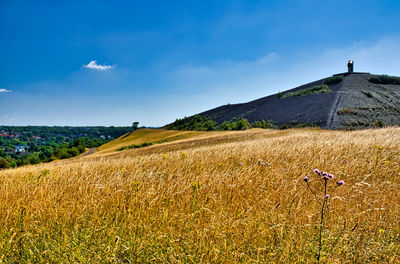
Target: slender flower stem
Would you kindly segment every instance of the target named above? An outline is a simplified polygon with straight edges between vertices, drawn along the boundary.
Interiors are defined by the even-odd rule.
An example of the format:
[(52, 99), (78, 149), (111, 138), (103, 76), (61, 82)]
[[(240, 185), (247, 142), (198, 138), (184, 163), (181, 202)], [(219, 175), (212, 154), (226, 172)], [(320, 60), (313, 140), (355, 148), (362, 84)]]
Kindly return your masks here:
[(321, 214), (319, 238), (319, 249), (317, 257), (317, 261), (319, 264), (320, 260), (320, 255), (322, 248), (322, 236), (323, 224), (324, 212), (325, 206), (327, 202), (327, 198), (328, 199), (326, 195), (327, 193), (327, 180), (324, 180), (324, 198), (321, 210)]
[[(321, 254), (323, 243), (324, 216), (328, 212), (329, 208), (329, 204), (328, 201), (335, 191), (337, 187), (344, 185), (346, 183), (342, 180), (336, 182), (336, 186), (332, 189), (330, 194), (327, 194), (327, 187), (328, 181), (333, 179), (334, 177), (333, 175), (326, 172), (320, 172), (317, 168), (313, 171), (320, 177), (317, 178), (321, 181), (323, 188), (323, 194), (324, 194), (322, 203), (319, 201), (316, 194), (313, 190), (309, 184), (309, 180), (310, 180), (309, 176), (305, 176), (304, 181), (307, 185), (307, 187), (313, 195), (319, 205), (321, 205), (321, 211), (319, 229), (319, 236), (318, 240), (319, 243), (318, 254), (316, 254), (317, 263), (320, 263), (321, 258)], [(336, 240), (334, 244), (336, 244), (338, 240)], [(333, 250), (334, 245), (331, 249)]]

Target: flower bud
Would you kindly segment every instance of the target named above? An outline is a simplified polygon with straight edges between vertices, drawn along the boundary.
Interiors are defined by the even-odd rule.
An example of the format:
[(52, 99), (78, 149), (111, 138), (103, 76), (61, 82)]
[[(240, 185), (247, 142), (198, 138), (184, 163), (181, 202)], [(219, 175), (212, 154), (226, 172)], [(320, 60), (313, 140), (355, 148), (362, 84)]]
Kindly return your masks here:
[(338, 186), (344, 185), (344, 181), (342, 180), (336, 183)]

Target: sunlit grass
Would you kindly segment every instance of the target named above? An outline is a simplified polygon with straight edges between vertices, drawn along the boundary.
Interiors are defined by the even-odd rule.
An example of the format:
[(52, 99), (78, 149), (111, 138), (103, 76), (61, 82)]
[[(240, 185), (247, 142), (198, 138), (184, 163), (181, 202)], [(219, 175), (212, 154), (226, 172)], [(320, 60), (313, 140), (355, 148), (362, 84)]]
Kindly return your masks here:
[[(0, 171), (0, 259), (5, 263), (70, 263), (235, 263), (314, 263), (318, 252), (320, 206), (303, 181), (304, 177), (313, 173), (313, 168), (323, 168), (346, 182), (330, 198), (324, 219), (321, 263), (399, 263), (400, 250), (400, 128), (386, 128), (351, 132), (298, 129), (281, 131), (260, 129), (236, 132), (214, 132), (179, 141), (74, 160)], [(322, 185), (312, 185), (317, 191)]]
[(172, 141), (189, 138), (197, 136), (204, 134), (204, 132), (196, 131), (180, 131), (161, 129), (140, 129), (136, 131), (122, 136), (114, 140), (99, 147), (98, 150), (102, 152), (107, 152), (114, 151), (120, 148), (135, 144), (142, 144), (146, 142), (154, 142), (164, 140)]

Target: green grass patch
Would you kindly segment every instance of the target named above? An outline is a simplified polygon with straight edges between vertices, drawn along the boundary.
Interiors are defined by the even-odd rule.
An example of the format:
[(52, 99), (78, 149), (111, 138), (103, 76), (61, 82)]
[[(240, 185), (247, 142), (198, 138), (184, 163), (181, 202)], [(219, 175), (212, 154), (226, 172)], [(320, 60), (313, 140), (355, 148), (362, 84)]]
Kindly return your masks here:
[(161, 141), (151, 142), (146, 142), (139, 144), (134, 144), (122, 147), (117, 149), (117, 151), (121, 151), (131, 149), (141, 148), (153, 145), (158, 144), (169, 142), (169, 140), (159, 140)]
[(363, 91), (361, 92), (369, 98), (373, 98), (373, 96), (371, 92), (369, 91)]
[(304, 96), (314, 94), (327, 93), (331, 92), (331, 91), (327, 85), (325, 84), (322, 85), (314, 86), (303, 89), (298, 90), (294, 92), (288, 92), (284, 94), (279, 98), (283, 99), (289, 97), (300, 96)]
[(333, 85), (339, 83), (343, 80), (343, 76), (331, 76), (333, 77), (326, 78), (324, 82), (325, 85)]
[(350, 108), (342, 108), (344, 109), (340, 109), (336, 112), (340, 115), (357, 115), (357, 113), (358, 113), (356, 109)]
[(400, 77), (395, 76), (383, 75), (373, 75), (369, 80), (369, 82), (377, 84), (385, 84), (400, 85)]

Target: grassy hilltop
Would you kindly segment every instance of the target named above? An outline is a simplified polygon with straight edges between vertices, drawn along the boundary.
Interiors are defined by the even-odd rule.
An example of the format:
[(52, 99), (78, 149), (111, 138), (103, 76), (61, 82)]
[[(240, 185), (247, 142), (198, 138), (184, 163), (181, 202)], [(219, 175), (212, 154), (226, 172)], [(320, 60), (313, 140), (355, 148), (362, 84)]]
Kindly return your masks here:
[[(328, 131), (316, 129), (294, 129), (282, 130), (252, 129), (244, 131), (191, 132), (156, 130), (139, 130), (102, 147), (94, 154), (82, 158), (0, 171), (0, 263), (282, 263), (314, 263), (318, 252), (318, 244), (321, 209), (321, 182), (312, 170), (316, 168), (336, 175), (329, 185), (334, 186), (336, 181), (343, 180), (345, 184), (335, 189), (328, 200), (322, 232), (321, 263), (399, 263), (400, 256), (400, 127), (357, 131)], [(146, 142), (155, 144), (118, 151), (117, 149), (134, 145), (141, 145)], [(316, 196), (311, 193), (303, 179), (306, 175), (310, 175), (309, 184)]]

